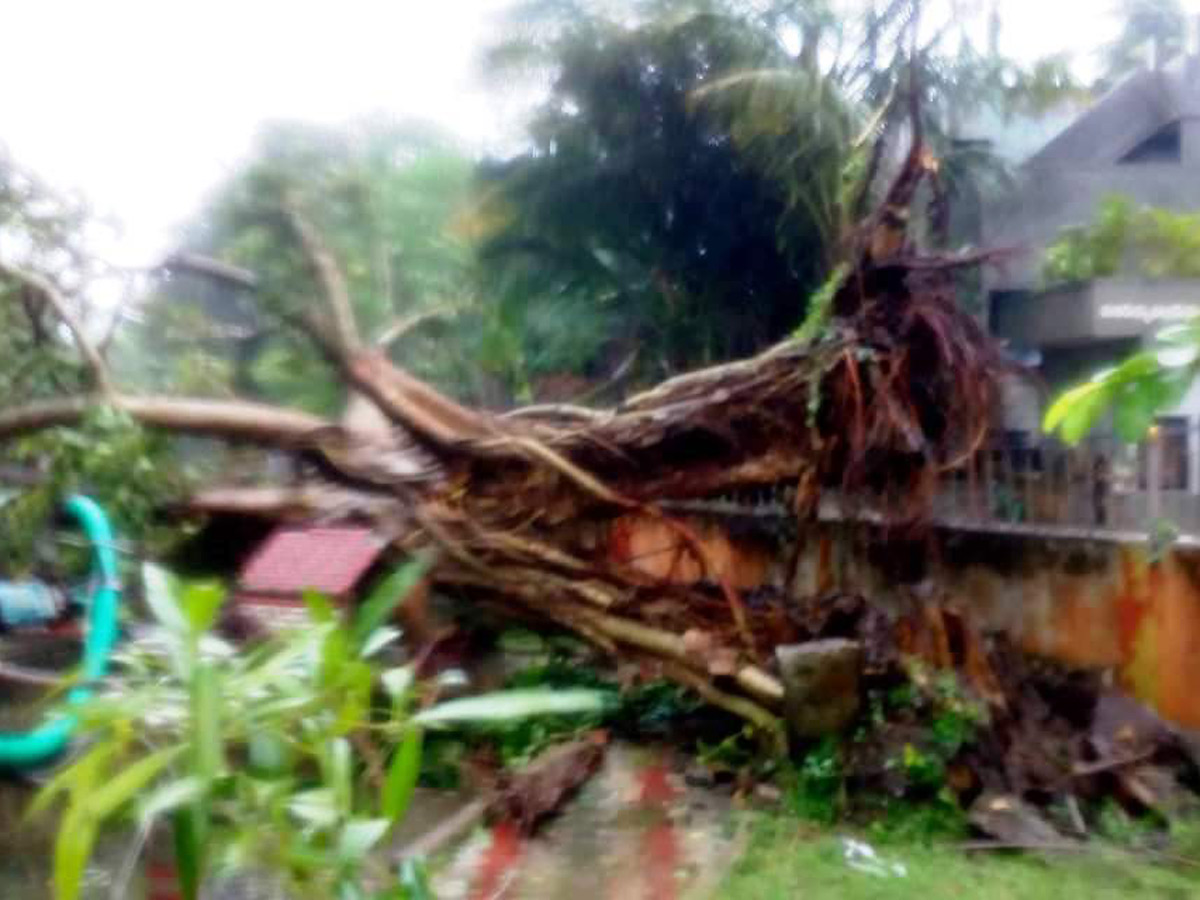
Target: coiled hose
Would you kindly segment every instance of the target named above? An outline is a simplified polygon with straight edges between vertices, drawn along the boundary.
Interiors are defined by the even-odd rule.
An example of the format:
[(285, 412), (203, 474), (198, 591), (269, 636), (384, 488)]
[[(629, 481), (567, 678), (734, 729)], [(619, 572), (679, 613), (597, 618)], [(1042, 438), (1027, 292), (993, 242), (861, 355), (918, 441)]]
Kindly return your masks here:
[(0, 768), (21, 770), (39, 767), (66, 750), (78, 721), (71, 710), (88, 700), (92, 694), (91, 685), (105, 677), (110, 656), (118, 634), (117, 613), (120, 593), (113, 533), (107, 517), (99, 505), (87, 497), (73, 494), (66, 502), (65, 508), (79, 523), (92, 545), (93, 560), (92, 573), (94, 584), (88, 605), (80, 684), (68, 692), (64, 708), (49, 714), (43, 724), (31, 731), (14, 733), (0, 732)]

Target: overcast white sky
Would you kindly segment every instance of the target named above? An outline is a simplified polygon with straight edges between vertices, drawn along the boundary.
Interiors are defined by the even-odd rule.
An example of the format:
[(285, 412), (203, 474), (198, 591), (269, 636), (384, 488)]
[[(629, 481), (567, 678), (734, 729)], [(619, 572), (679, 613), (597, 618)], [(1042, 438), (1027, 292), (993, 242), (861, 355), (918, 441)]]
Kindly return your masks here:
[[(126, 262), (146, 262), (169, 244), (172, 227), (193, 212), (206, 191), (234, 166), (264, 119), (286, 117), (336, 122), (377, 111), (433, 119), (456, 131), (477, 148), (497, 140), (507, 127), (505, 107), (478, 82), (473, 63), (488, 37), (490, 21), (504, 0), (207, 0), (19, 0), (4, 9), (5, 42), (0, 58), (0, 138), (16, 159), (58, 186), (82, 189), (99, 211), (116, 215), (126, 226), (120, 254)], [(1024, 58), (1094, 47), (1110, 36), (1114, 25), (1104, 12), (1105, 0), (1002, 0), (1004, 50)]]

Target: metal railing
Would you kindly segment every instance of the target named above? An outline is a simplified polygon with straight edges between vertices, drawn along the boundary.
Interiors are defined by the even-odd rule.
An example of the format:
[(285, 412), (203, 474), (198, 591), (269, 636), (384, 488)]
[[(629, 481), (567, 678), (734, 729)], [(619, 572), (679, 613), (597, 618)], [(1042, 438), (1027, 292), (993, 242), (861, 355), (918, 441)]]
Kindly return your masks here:
[(1129, 445), (1111, 437), (1092, 437), (1072, 448), (1051, 439), (1026, 440), (1022, 435), (999, 435), (966, 466), (945, 474), (934, 502), (934, 520), (947, 526), (991, 530), (1039, 530), (1114, 536), (1143, 536), (1154, 532), (1163, 523), (1170, 523), (1181, 536), (1200, 540), (1200, 422), (1164, 419), (1141, 444)]

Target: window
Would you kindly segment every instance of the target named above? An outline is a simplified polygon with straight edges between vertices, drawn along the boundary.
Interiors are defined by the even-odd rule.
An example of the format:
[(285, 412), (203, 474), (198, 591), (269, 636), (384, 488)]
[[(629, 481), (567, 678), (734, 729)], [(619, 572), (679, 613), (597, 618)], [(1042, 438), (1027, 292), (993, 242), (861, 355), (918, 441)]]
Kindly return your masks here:
[(1122, 164), (1180, 162), (1182, 158), (1182, 146), (1180, 121), (1175, 121), (1164, 126), (1137, 145), (1118, 161)]

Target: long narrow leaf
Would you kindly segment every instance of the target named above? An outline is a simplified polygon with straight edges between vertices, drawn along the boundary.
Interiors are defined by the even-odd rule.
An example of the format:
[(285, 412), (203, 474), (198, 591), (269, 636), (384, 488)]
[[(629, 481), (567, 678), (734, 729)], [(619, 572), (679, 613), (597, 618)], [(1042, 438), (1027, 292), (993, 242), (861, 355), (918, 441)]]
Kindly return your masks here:
[(175, 854), (175, 864), (181, 893), (183, 900), (197, 900), (199, 890), (202, 850), (197, 825), (198, 810), (195, 806), (178, 809), (173, 816), (172, 834)]
[(585, 713), (602, 711), (608, 704), (608, 696), (603, 692), (587, 690), (514, 690), (455, 700), (440, 704), (416, 715), (412, 721), (417, 725), (430, 726), (478, 722), (510, 721), (537, 715)]
[(382, 799), (382, 813), (393, 824), (399, 821), (406, 812), (414, 794), (419, 774), (422, 754), (423, 736), (422, 729), (414, 727), (408, 730), (395, 753), (389, 768), (385, 782)]
[(77, 900), (80, 894), (84, 872), (94, 846), (97, 832), (97, 823), (84, 806), (72, 806), (59, 827), (55, 847), (53, 879), (56, 900)]
[(429, 568), (428, 560), (417, 558), (402, 565), (379, 584), (361, 606), (355, 618), (353, 629), (353, 640), (356, 647), (363, 648), (373, 633), (390, 618), (395, 610), (409, 595)]
[(131, 800), (169, 765), (182, 751), (182, 747), (171, 747), (151, 754), (128, 766), (95, 790), (85, 801), (90, 813), (98, 822), (102, 822)]

